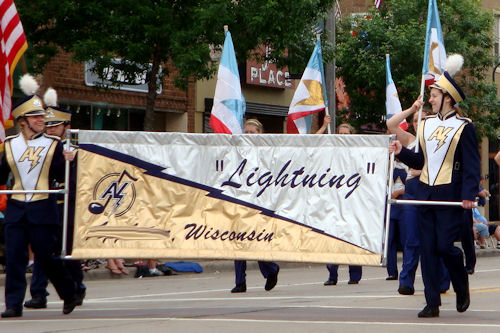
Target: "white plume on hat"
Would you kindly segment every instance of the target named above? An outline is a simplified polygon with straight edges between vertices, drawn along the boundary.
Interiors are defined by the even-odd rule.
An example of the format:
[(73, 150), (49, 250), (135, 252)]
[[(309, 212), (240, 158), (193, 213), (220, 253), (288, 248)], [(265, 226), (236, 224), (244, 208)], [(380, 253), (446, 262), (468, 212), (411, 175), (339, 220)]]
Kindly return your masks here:
[(447, 71), (449, 75), (453, 77), (457, 72), (461, 70), (462, 66), (463, 66), (464, 60), (463, 56), (459, 54), (452, 54), (447, 58), (445, 66), (446, 70)]
[(46, 106), (57, 106), (57, 100), (58, 98), (56, 90), (50, 87), (49, 87), (45, 93), (43, 97), (44, 102)]
[(25, 74), (20, 78), (19, 83), (20, 87), (24, 94), (29, 95), (27, 96), (36, 94), (37, 90), (39, 89), (39, 85), (33, 77), (29, 74)]

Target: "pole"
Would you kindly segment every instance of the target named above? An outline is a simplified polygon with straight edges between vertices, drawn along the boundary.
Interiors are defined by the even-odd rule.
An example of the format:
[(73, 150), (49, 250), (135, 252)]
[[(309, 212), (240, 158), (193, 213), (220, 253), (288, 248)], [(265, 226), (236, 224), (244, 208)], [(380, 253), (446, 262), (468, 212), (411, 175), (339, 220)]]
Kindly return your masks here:
[[(383, 251), (382, 266), (387, 266), (388, 243), (390, 223), (390, 211), (392, 202), (391, 195), (392, 195), (393, 181), (394, 159), (395, 154), (394, 152), (390, 154), (390, 160), (389, 171), (388, 184), (386, 198), (386, 203), (385, 228), (383, 244), (384, 244)], [(391, 142), (395, 140), (395, 135), (392, 135)]]
[[(423, 107), (422, 105), (419, 109), (418, 114), (418, 121), (416, 131), (416, 141), (415, 152), (419, 153), (419, 130), (421, 123), (422, 111)], [(424, 75), (422, 75), (421, 84), (420, 95), (423, 102), (424, 96), (425, 80)]]
[[(335, 133), (336, 123), (336, 102), (335, 81), (336, 77), (335, 62), (335, 56), (332, 61), (325, 66), (325, 74), (327, 97), (330, 104), (332, 104), (329, 110), (324, 111), (331, 115), (332, 121), (328, 126), (328, 134), (332, 134), (332, 127)], [(336, 39), (336, 23), (337, 1), (335, 1), (325, 20), (325, 29), (327, 30), (327, 34), (328, 40), (331, 40), (335, 49)]]
[[(462, 202), (444, 201), (433, 201), (413, 200), (409, 200), (391, 199), (391, 203), (393, 204), (404, 205), (424, 205), (445, 206), (462, 206)], [(477, 203), (475, 203), (475, 206), (477, 206)]]
[[(68, 219), (68, 215), (69, 193), (69, 183), (70, 163), (67, 159), (65, 162), (65, 175), (64, 196), (63, 219), (62, 247), (61, 252), (61, 257), (65, 257), (67, 250), (67, 239)], [(66, 138), (65, 149), (70, 151), (71, 134), (71, 130), (66, 130)]]

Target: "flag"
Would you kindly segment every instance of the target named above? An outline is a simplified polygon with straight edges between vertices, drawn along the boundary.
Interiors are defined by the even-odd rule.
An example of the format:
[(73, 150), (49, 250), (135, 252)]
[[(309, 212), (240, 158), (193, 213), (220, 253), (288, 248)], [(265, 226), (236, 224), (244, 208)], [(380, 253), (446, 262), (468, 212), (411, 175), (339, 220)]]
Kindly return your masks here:
[(236, 58), (233, 44), (230, 32), (226, 29), (225, 34), (225, 40), (218, 72), (214, 100), (210, 120), (210, 125), (215, 133), (237, 134), (242, 133), (243, 117), (246, 107), (245, 101), (241, 91), (240, 80)]
[(422, 74), (424, 77), (426, 86), (432, 85), (445, 70), (446, 54), (437, 4), (435, 0), (429, 0), (427, 22), (425, 47)]
[(378, 9), (380, 8), (382, 1), (383, 0), (375, 0), (374, 2), (374, 6)]
[(296, 90), (289, 109), (287, 121), (287, 133), (300, 134), (305, 134), (309, 133), (313, 113), (324, 110), (328, 106), (326, 91), (320, 38), (318, 37), (315, 47), (299, 84)]
[(0, 61), (0, 104), (1, 108), (0, 117), (0, 139), (2, 142), (5, 138), (5, 129), (13, 126), (11, 111), (12, 104), (11, 99), (13, 88), (13, 74), (16, 66), (20, 58), (27, 48), (27, 43), (25, 34), (13, 0), (0, 0), (0, 16), (1, 20), (0, 37), (1, 44)]
[[(395, 84), (392, 78), (390, 66), (390, 58), (388, 54), (386, 57), (386, 120), (388, 120), (393, 116), (403, 111), (400, 102)], [(405, 119), (399, 125), (403, 130), (407, 130), (408, 125)]]

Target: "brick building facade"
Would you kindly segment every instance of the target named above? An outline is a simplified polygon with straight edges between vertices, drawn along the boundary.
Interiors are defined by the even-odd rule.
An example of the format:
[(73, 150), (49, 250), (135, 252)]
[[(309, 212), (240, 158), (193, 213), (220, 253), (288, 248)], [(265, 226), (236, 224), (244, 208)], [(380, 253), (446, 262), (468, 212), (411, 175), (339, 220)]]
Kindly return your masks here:
[[(146, 93), (115, 89), (111, 88), (107, 89), (88, 86), (85, 79), (85, 67), (83, 63), (74, 62), (68, 54), (61, 53), (55, 56), (47, 66), (42, 76), (38, 78), (41, 85), (41, 95), (49, 86), (57, 90), (59, 103), (62, 107), (69, 107), (73, 112), (74, 121), (79, 128), (98, 129), (140, 130), (143, 128), (144, 114), (146, 102)], [(155, 103), (155, 110), (154, 131), (175, 131), (194, 132), (194, 110), (195, 88), (194, 82), (189, 83), (187, 91), (182, 90), (175, 87), (172, 79), (167, 77), (163, 79), (161, 93), (157, 95)], [(104, 117), (116, 117), (108, 119)], [(104, 119), (100, 120), (101, 114)], [(126, 122), (122, 119), (128, 118)]]

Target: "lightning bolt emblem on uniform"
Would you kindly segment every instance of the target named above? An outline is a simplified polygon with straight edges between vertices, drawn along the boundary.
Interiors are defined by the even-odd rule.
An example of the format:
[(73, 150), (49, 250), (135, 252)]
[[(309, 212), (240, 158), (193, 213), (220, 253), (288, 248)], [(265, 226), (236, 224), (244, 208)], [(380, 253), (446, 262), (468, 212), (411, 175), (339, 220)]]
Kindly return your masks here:
[(27, 160), (31, 162), (31, 165), (29, 170), (28, 173), (32, 171), (39, 163), (40, 158), (40, 154), (44, 149), (46, 147), (38, 147), (37, 146), (36, 151), (34, 147), (28, 146), (24, 153), (22, 155), (19, 159), (19, 162), (22, 162), (27, 159)]
[(439, 126), (432, 134), (429, 138), (428, 141), (432, 141), (434, 139), (438, 140), (438, 143), (434, 152), (435, 152), (444, 145), (447, 138), (448, 133), (454, 128), (450, 127), (449, 127), (445, 129), (443, 126)]

